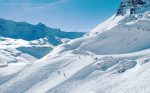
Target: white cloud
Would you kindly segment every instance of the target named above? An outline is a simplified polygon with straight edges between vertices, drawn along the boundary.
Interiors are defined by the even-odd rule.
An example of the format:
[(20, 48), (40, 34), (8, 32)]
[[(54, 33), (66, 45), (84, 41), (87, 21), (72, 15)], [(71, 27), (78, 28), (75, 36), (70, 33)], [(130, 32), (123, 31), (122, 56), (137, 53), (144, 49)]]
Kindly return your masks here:
[(57, 1), (47, 4), (43, 4), (31, 5), (33, 4), (29, 5), (28, 5), (25, 7), (23, 8), (29, 11), (39, 11), (40, 10), (41, 11), (46, 9), (46, 10), (53, 7), (57, 6), (66, 2), (70, 0), (57, 0)]
[(20, 0), (22, 1), (18, 0), (0, 0), (0, 5), (12, 7), (17, 7), (15, 6), (20, 7), (29, 7), (36, 8), (49, 7), (55, 6), (63, 3), (67, 1), (69, 0), (57, 0), (53, 1), (50, 3), (36, 3), (34, 2), (33, 4), (32, 0)]
[(44, 4), (37, 8), (49, 7), (58, 6), (56, 5), (62, 4), (68, 1), (69, 0), (57, 0), (57, 1), (52, 3), (46, 4), (44, 6)]

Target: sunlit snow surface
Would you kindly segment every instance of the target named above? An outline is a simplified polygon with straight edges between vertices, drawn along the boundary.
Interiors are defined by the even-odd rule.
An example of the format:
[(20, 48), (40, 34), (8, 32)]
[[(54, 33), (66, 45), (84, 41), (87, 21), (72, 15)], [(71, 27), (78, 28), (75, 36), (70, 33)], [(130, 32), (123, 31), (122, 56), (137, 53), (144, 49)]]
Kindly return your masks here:
[(150, 89), (149, 85), (149, 81), (148, 76), (149, 78), (150, 55), (150, 49), (138, 52), (129, 54), (113, 55), (96, 55), (90, 54), (90, 53), (86, 55), (80, 54), (72, 54), (72, 52), (71, 51), (66, 53), (66, 52), (61, 55), (59, 55), (54, 58), (50, 58), (50, 55), (37, 62), (33, 64), (28, 65), (27, 67), (18, 73), (15, 77), (3, 84), (2, 84), (0, 88), (2, 93), (23, 93), (21, 92), (30, 93), (84, 93), (92, 93), (90, 92), (97, 93), (105, 92), (108, 93), (123, 93), (127, 91), (130, 93), (140, 93), (142, 92), (147, 93)]
[[(19, 71), (21, 71), (27, 66), (31, 64), (36, 61), (43, 56), (44, 56), (54, 47), (47, 42), (46, 43), (46, 39), (42, 39), (31, 41), (27, 41), (20, 39), (16, 39), (0, 37), (0, 84), (4, 83), (9, 80), (13, 77), (15, 77)], [(38, 54), (37, 52), (38, 50)]]
[[(0, 52), (1, 63), (2, 65), (0, 68), (0, 92), (3, 93), (149, 93), (150, 91), (150, 55), (150, 25), (150, 19), (149, 10), (143, 13), (139, 13), (131, 15), (128, 13), (123, 16), (114, 16), (102, 24), (97, 27), (92, 31), (81, 38), (79, 38), (55, 47), (51, 52), (40, 60), (30, 55), (23, 53), (23, 55), (20, 55), (21, 51), (16, 48), (11, 53), (7, 50), (3, 49)], [(30, 42), (22, 41), (24, 44), (20, 46), (30, 46)], [(14, 58), (17, 60), (27, 60), (22, 62), (11, 62)], [(14, 42), (15, 47), (20, 47)], [(20, 54), (17, 58), (14, 54)]]

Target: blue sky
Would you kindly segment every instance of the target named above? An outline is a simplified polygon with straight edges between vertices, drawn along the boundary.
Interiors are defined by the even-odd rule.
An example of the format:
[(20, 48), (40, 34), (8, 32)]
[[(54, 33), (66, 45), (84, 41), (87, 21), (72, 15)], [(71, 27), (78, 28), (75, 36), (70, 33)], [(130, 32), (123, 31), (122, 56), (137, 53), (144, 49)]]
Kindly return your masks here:
[(59, 28), (66, 31), (89, 31), (102, 22), (111, 16), (115, 13), (119, 5), (121, 0), (0, 0), (0, 17), (3, 18), (18, 21), (26, 21), (33, 24), (38, 24), (36, 23), (41, 22), (45, 24), (50, 27), (55, 28)]

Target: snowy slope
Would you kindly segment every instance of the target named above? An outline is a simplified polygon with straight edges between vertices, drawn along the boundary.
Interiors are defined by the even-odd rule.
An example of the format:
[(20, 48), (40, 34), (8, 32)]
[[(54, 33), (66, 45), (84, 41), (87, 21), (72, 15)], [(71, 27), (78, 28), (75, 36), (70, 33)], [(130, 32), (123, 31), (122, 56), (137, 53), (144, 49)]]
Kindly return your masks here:
[(24, 69), (28, 64), (32, 64), (34, 61), (38, 61), (36, 60), (38, 59), (30, 55), (19, 51), (14, 48), (10, 48), (4, 47), (2, 48), (1, 46), (0, 51), (0, 84), (4, 83), (13, 77), (20, 71)]
[[(64, 53), (62, 57), (58, 56), (52, 59), (48, 56), (34, 64), (32, 64), (18, 74), (17, 75), (17, 76), (6, 83), (1, 85), (0, 89), (2, 93), (24, 93), (22, 92), (29, 93), (82, 93), (99, 93), (103, 92), (110, 93), (125, 93), (123, 92), (127, 91), (130, 93), (141, 93), (141, 91), (147, 91), (142, 93), (147, 93), (150, 87), (146, 84), (150, 80), (145, 77), (149, 77), (149, 67), (150, 57), (147, 55), (150, 55), (150, 50), (147, 50), (139, 52), (130, 54), (114, 55), (94, 55), (90, 54), (86, 55), (78, 54), (70, 54), (68, 51), (65, 56)], [(143, 87), (147, 90), (142, 90), (140, 87)], [(133, 92), (135, 91), (140, 91), (138, 92)]]
[(124, 15), (114, 15), (109, 19), (103, 23), (99, 25), (89, 33), (84, 36), (83, 37), (72, 41), (66, 44), (61, 46), (61, 50), (62, 48), (62, 47), (67, 50), (68, 49), (75, 49), (77, 48), (81, 50), (85, 50), (98, 54), (112, 54), (129, 53), (136, 52), (142, 50), (147, 49), (150, 47), (150, 43), (149, 42), (150, 38), (148, 35), (150, 32), (149, 23), (150, 25), (150, 12), (148, 8), (147, 11), (145, 10), (144, 14), (143, 11), (139, 13), (134, 14), (130, 14), (130, 11), (127, 10), (127, 13)]
[[(32, 64), (28, 65), (23, 69), (19, 70), (15, 76), (10, 78), (0, 85), (0, 89), (1, 93), (149, 93), (150, 89), (150, 79), (149, 81), (150, 73), (149, 75), (150, 67), (150, 36), (149, 38), (150, 30), (149, 26), (150, 22), (150, 12), (149, 8), (145, 8), (150, 4), (148, 0), (142, 0), (143, 3), (141, 3), (141, 0), (123, 0), (122, 4), (118, 11), (121, 9), (124, 14), (116, 14), (106, 21), (98, 26), (89, 33), (82, 37), (71, 41), (67, 43), (57, 46), (48, 55), (41, 59), (32, 63)], [(132, 8), (136, 9), (133, 13)], [(122, 10), (122, 5), (125, 6)], [(9, 76), (4, 77), (8, 78)]]
[(21, 71), (25, 69), (28, 65), (32, 64), (36, 61), (48, 54), (55, 46), (56, 45), (70, 41), (70, 39), (78, 38), (79, 37), (83, 35), (85, 34), (83, 33), (77, 32), (73, 32), (67, 33), (69, 32), (64, 32), (58, 29), (53, 29), (48, 27), (41, 23), (40, 23), (36, 25), (32, 25), (28, 23), (24, 22), (16, 22), (8, 20), (2, 19), (0, 19), (0, 84), (2, 84), (14, 77)]
[(41, 23), (34, 25), (24, 22), (17, 22), (9, 20), (1, 19), (0, 17), (0, 84), (1, 84), (12, 78), (14, 76), (20, 71), (24, 69), (28, 64), (31, 64), (51, 52), (55, 45), (59, 45), (59, 44), (68, 42), (71, 39), (77, 38), (82, 36), (85, 33), (75, 32), (64, 32), (59, 29), (53, 29), (48, 27)]
[[(14, 39), (10, 38), (0, 37), (0, 84), (4, 83), (14, 77), (18, 72), (23, 70), (25, 67), (29, 65), (46, 55), (52, 50), (54, 46), (49, 43), (46, 38), (37, 40), (29, 41), (24, 40), (20, 39)], [(37, 52), (38, 50), (38, 54)]]
[[(48, 54), (54, 47), (53, 45), (49, 43), (47, 38), (43, 38), (36, 40), (31, 41), (27, 41), (22, 39), (15, 39), (3, 37), (0, 37), (0, 49), (1, 49), (5, 48), (6, 50), (10, 48), (11, 49), (15, 49), (23, 53), (25, 53), (39, 59)], [(37, 52), (38, 50), (38, 54)]]
[(24, 22), (17, 22), (9, 20), (1, 19), (0, 17), (0, 49), (4, 47), (7, 49), (10, 48), (17, 49), (17, 50), (30, 55), (34, 57), (39, 59), (43, 57), (49, 53), (54, 47), (60, 44), (65, 43), (71, 40), (72, 39), (78, 38), (84, 35), (84, 33), (80, 32), (66, 32), (59, 30), (61, 29), (56, 29), (50, 28), (45, 25), (41, 23), (37, 24), (38, 25), (34, 25)]

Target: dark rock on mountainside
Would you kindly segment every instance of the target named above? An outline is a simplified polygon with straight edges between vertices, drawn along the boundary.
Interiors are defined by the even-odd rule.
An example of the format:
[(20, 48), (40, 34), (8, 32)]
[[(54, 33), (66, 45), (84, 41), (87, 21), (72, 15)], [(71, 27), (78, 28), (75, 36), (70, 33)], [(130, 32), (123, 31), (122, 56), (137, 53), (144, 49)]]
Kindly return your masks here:
[(142, 8), (140, 7), (146, 5), (146, 1), (142, 0), (123, 0), (121, 3), (120, 7), (117, 12), (116, 14), (117, 16), (120, 15), (122, 16), (126, 14), (127, 10), (131, 11), (130, 12), (130, 14), (132, 14), (136, 13), (136, 11), (140, 8)]

